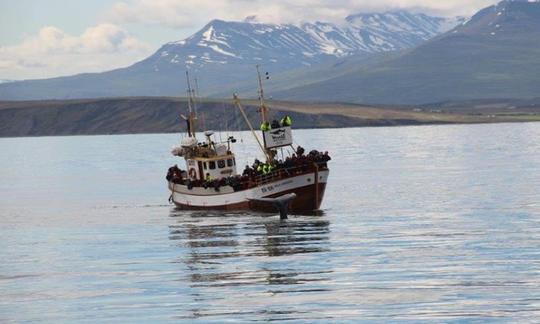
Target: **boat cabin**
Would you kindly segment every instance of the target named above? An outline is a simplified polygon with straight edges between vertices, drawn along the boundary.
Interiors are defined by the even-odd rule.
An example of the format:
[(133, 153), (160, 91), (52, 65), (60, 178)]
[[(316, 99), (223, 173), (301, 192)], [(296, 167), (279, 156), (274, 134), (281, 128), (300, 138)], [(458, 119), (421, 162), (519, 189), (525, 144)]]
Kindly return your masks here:
[(184, 157), (186, 162), (187, 174), (187, 178), (191, 180), (217, 180), (237, 175), (235, 156), (230, 149), (230, 144), (237, 141), (231, 135), (224, 143), (215, 143), (212, 139), (213, 131), (205, 131), (206, 141), (199, 143), (195, 137), (188, 137), (183, 139), (180, 147), (174, 147), (171, 154)]
[(237, 176), (235, 155), (231, 153), (225, 155), (206, 158), (204, 157), (195, 157), (186, 159), (186, 163), (188, 171), (188, 175), (191, 180), (205, 180), (209, 178), (212, 180), (217, 180), (231, 176)]

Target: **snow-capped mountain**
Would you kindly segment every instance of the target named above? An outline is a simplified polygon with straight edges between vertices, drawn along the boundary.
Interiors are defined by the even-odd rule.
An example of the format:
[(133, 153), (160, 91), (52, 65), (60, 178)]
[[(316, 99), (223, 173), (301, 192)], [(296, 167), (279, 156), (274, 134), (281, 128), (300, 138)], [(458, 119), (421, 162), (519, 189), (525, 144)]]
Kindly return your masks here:
[(286, 65), (310, 65), (331, 58), (341, 57), (361, 53), (372, 53), (407, 49), (450, 29), (460, 23), (462, 18), (446, 18), (434, 17), (423, 14), (415, 14), (405, 11), (397, 11), (378, 14), (358, 14), (347, 17), (342, 25), (323, 22), (304, 23), (300, 25), (284, 24), (280, 25), (259, 23), (250, 21), (238, 22), (228, 22), (220, 20), (213, 20), (202, 29), (187, 39), (166, 44), (149, 59), (158, 70), (162, 64), (171, 64), (185, 66), (202, 67), (209, 64), (227, 64), (282, 63)]
[[(252, 96), (257, 93), (243, 86), (254, 79), (254, 65), (259, 64), (274, 75), (285, 72), (294, 74), (306, 67), (321, 66), (317, 71), (322, 71), (327, 64), (332, 65), (351, 58), (353, 62), (367, 61), (372, 54), (412, 48), (460, 23), (459, 17), (449, 19), (402, 11), (351, 15), (338, 24), (325, 22), (308, 22), (300, 24), (267, 24), (248, 19), (242, 22), (229, 22), (221, 20), (213, 20), (196, 33), (186, 39), (165, 44), (149, 57), (128, 67), (101, 73), (86, 74), (41, 80), (29, 80), (0, 85), (0, 99), (87, 98), (148, 95), (155, 96), (176, 96), (185, 94), (185, 72), (187, 67), (197, 75), (202, 96), (230, 94), (234, 91), (244, 91), (241, 95)], [(315, 78), (304, 80), (312, 83)]]
[(384, 104), (419, 104), (460, 100), (470, 100), (484, 98), (534, 98), (540, 95), (540, 2), (529, 0), (506, 0), (481, 10), (472, 17), (446, 33), (392, 58), (366, 67), (353, 67), (340, 75), (318, 82), (313, 82), (273, 93), (274, 98), (292, 100), (364, 102)]

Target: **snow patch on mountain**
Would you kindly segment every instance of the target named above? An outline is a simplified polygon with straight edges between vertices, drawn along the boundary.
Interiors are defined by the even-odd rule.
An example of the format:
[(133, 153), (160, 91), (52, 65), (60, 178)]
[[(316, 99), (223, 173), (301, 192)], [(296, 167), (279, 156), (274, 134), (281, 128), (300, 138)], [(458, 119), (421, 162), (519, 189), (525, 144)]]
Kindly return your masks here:
[(439, 34), (447, 31), (465, 21), (462, 17), (448, 18), (433, 17), (423, 14), (416, 14), (405, 11), (396, 11), (392, 12), (349, 15), (341, 25), (318, 21), (299, 25), (285, 24), (281, 25), (260, 23), (253, 18), (240, 22), (230, 22), (219, 20), (213, 20), (198, 32), (186, 39), (166, 44), (152, 57), (152, 62), (159, 64), (189, 65), (197, 67), (202, 67), (208, 64), (251, 64), (263, 62), (287, 62), (292, 66), (300, 64), (313, 64), (329, 59), (363, 53), (373, 53), (398, 50), (410, 48)]

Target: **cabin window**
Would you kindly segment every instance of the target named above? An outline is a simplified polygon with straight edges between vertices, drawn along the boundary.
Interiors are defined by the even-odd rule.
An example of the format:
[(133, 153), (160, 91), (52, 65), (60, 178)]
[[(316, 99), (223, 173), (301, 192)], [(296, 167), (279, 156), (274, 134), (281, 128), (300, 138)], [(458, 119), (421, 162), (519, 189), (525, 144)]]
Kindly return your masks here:
[(234, 164), (232, 159), (227, 159), (227, 165), (228, 167), (232, 167)]
[(225, 165), (225, 160), (218, 160), (218, 167), (221, 168), (225, 168), (226, 164)]
[(204, 171), (205, 170), (209, 169), (208, 168), (207, 162), (203, 162)]
[(210, 161), (209, 164), (209, 168), (212, 170), (216, 169), (216, 165), (215, 161)]

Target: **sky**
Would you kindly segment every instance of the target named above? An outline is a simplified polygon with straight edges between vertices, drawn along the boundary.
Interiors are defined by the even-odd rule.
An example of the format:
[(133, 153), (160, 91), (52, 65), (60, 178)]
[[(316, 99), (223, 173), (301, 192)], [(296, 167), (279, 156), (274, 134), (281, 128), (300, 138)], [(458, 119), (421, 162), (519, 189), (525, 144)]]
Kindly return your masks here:
[(186, 38), (201, 28), (212, 19), (219, 19), (240, 21), (249, 16), (256, 16), (258, 21), (268, 23), (296, 23), (315, 20), (339, 23), (349, 14), (364, 12), (380, 12), (388, 10), (404, 9), (442, 16), (469, 16), (484, 7), (494, 4), (496, 0), (287, 0), (5, 0), (0, 0), (0, 80), (38, 79), (69, 75), (86, 72), (99, 72), (130, 65), (150, 55), (165, 43)]

